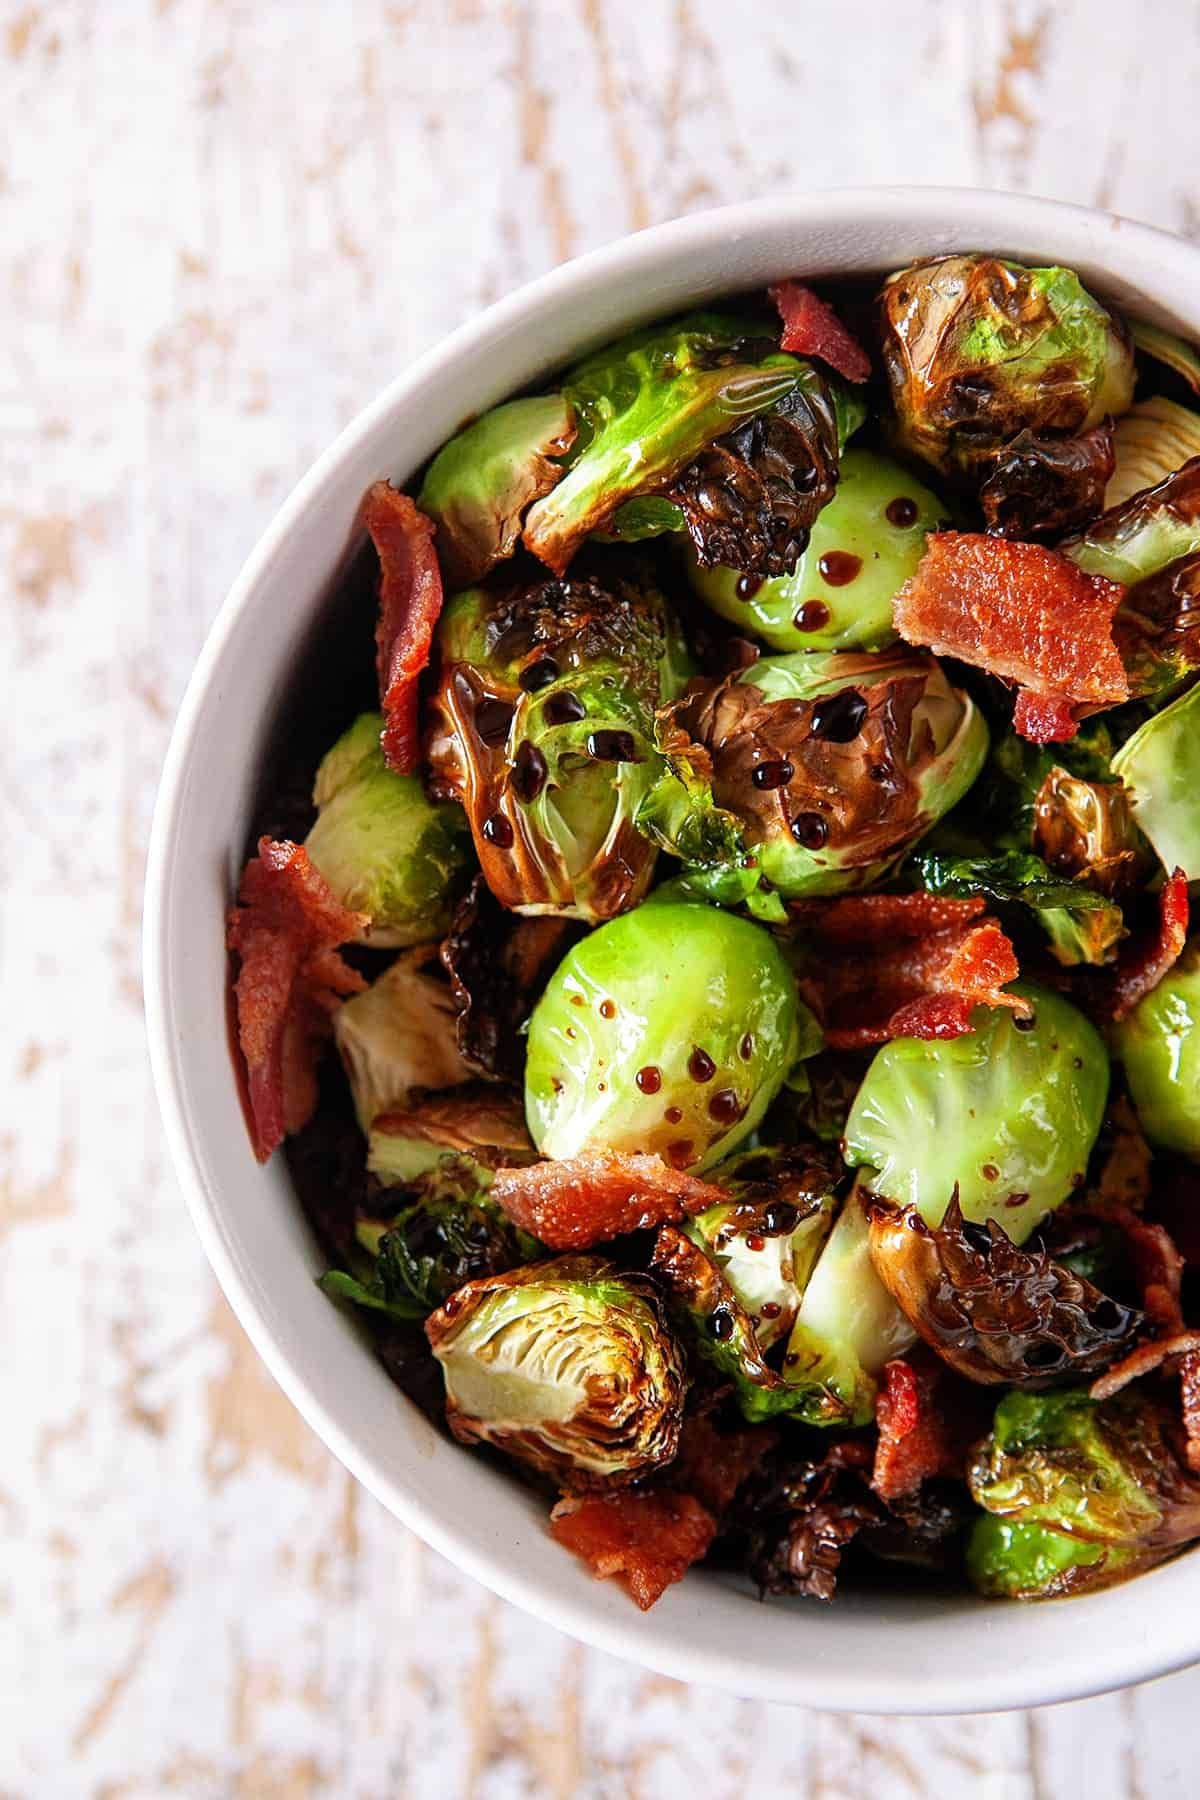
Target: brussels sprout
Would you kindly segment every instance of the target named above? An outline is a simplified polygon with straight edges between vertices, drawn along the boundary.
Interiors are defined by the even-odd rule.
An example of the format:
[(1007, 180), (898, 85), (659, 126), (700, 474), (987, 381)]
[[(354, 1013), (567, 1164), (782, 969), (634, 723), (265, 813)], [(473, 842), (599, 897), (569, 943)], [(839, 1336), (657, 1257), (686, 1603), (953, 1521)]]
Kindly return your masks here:
[(941, 849), (922, 849), (912, 857), (912, 868), (922, 886), (931, 892), (959, 898), (982, 896), (997, 905), (1019, 904), (1032, 912), (1048, 936), (1053, 956), (1066, 967), (1109, 963), (1124, 932), (1122, 909), (1084, 883), (1058, 878), (1042, 858), (1016, 850), (955, 854)]
[(406, 1108), (389, 1110), (375, 1116), (369, 1129), (368, 1169), (384, 1185), (406, 1184), (438, 1166), (448, 1152), (467, 1157), (478, 1167), (488, 1169), (529, 1164), (537, 1157), (526, 1130), (519, 1097), (512, 1089), (473, 1080), (444, 1092), (421, 1089), (411, 1094)]
[(434, 700), (429, 756), (435, 791), (465, 803), (484, 876), (502, 905), (526, 913), (555, 913), (600, 921), (637, 902), (653, 874), (654, 848), (634, 827), (634, 812), (658, 772), (653, 710), (679, 692), (687, 673), (681, 641), (658, 592), (619, 576), (604, 586), (596, 579), (545, 582), (506, 591), (464, 590), (449, 603), (438, 626), (442, 673)]
[(459, 806), (431, 804), (416, 776), (397, 775), (386, 766), (380, 742), (382, 715), (361, 714), (327, 754), (318, 768), (313, 798), (319, 814), (304, 844), (310, 858), (343, 906), (369, 914), (372, 923), (364, 941), (377, 948), (402, 947), (436, 940), (446, 928), (470, 858), (467, 823)]
[(1125, 1393), (1103, 1402), (1092, 1401), (1085, 1390), (1070, 1389), (1042, 1394), (1012, 1391), (997, 1406), (992, 1435), (976, 1451), (967, 1477), (973, 1497), (989, 1516), (976, 1523), (968, 1548), (967, 1571), (977, 1590), (992, 1596), (1037, 1598), (1098, 1587), (1163, 1559), (1172, 1549), (1200, 1535), (1200, 1485), (1179, 1461), (1168, 1411), (1143, 1395)]
[(791, 1331), (803, 1293), (832, 1225), (837, 1206), (835, 1189), (842, 1173), (830, 1153), (800, 1146), (746, 1151), (721, 1164), (712, 1179), (732, 1197), (727, 1204), (712, 1207), (692, 1218), (684, 1228), (688, 1236), (712, 1258), (740, 1305), (745, 1309), (762, 1352)]
[(659, 738), (670, 767), (639, 812), (639, 826), (686, 862), (688, 889), (723, 905), (744, 902), (760, 917), (783, 921), (785, 900), (860, 888), (880, 879), (900, 856), (964, 795), (987, 756), (987, 728), (969, 696), (951, 687), (936, 659), (899, 647), (880, 656), (803, 654), (766, 658), (721, 683), (697, 684), (664, 716)]
[(687, 525), (703, 561), (736, 561), (766, 575), (792, 566), (813, 520), (836, 484), (839, 444), (860, 415), (835, 379), (777, 348), (779, 328), (706, 312), (639, 332), (597, 352), (567, 374), (563, 391), (575, 414), (579, 432), (567, 474), (526, 515), (525, 545), (559, 574), (588, 534), (612, 524), (617, 536), (625, 535), (619, 507), (636, 500), (641, 508), (628, 536), (646, 534), (645, 498), (655, 499), (654, 519), (675, 529)]
[(674, 1166), (698, 1172), (711, 1166), (755, 1129), (799, 1054), (815, 1049), (820, 1038), (811, 1014), (798, 1000), (791, 971), (775, 940), (759, 926), (696, 902), (655, 901), (593, 931), (564, 957), (534, 1011), (529, 1029), (525, 1090), (528, 1125), (542, 1155), (563, 1160), (589, 1149), (656, 1153)]
[(1126, 1019), (1114, 1028), (1114, 1051), (1123, 1063), (1129, 1087), (1143, 1131), (1150, 1142), (1162, 1148), (1176, 1150), (1200, 1161), (1200, 939), (1191, 939), (1182, 956)]
[(466, 1282), (519, 1267), (543, 1252), (537, 1240), (511, 1223), (486, 1194), (490, 1175), (466, 1157), (443, 1156), (435, 1168), (414, 1185), (415, 1198), (388, 1223), (373, 1221), (358, 1228), (358, 1243), (374, 1257), (373, 1274), (364, 1282), (338, 1270), (328, 1272), (319, 1282), (325, 1292), (403, 1319), (423, 1319)]
[(1148, 355), (1180, 376), (1196, 395), (1200, 395), (1200, 355), (1192, 345), (1160, 327), (1135, 318), (1131, 322), (1131, 335), (1138, 351)]
[(778, 651), (877, 650), (897, 641), (892, 619), (892, 598), (917, 569), (927, 536), (946, 517), (936, 497), (900, 465), (871, 451), (852, 450), (843, 455), (838, 488), (815, 520), (807, 546), (791, 573), (765, 580), (726, 567), (702, 568), (693, 553), (688, 559), (692, 587), (714, 611)]
[(1103, 511), (1107, 484), (1115, 466), (1114, 429), (1111, 419), (1073, 437), (1066, 439), (1024, 429), (996, 454), (994, 465), (979, 489), (978, 500), (988, 531), (999, 536), (1053, 544), (1067, 532), (1084, 524)]
[(976, 1009), (970, 1034), (946, 1041), (893, 1040), (876, 1052), (847, 1122), (845, 1155), (849, 1165), (862, 1168), (868, 1187), (898, 1204), (916, 1207), (930, 1226), (939, 1225), (956, 1188), (965, 1219), (980, 1223), (996, 1216), (1014, 1241), (1021, 1244), (1041, 1219), (1081, 1184), (1102, 1121), (1109, 1080), (1108, 1057), (1089, 1020), (1058, 995), (1019, 982), (1011, 989), (1034, 1003), (1033, 1020), (1017, 1020), (1009, 1011)]
[(645, 1277), (623, 1273), (599, 1256), (569, 1256), (467, 1283), (426, 1321), (426, 1333), (445, 1380), (447, 1424), (462, 1442), (487, 1442), (576, 1489), (622, 1485), (663, 1467), (673, 1459), (678, 1445), (686, 1378), (683, 1356), (664, 1320), (654, 1287)]
[(877, 1201), (870, 1213), (870, 1251), (876, 1273), (914, 1328), (946, 1364), (977, 1384), (1041, 1388), (1102, 1371), (1132, 1347), (1145, 1326), (1145, 1315), (1118, 1302), (1040, 1248), (1019, 1250), (993, 1218), (985, 1225), (967, 1225), (954, 1198), (940, 1226), (930, 1228), (916, 1211)]
[(572, 410), (561, 393), (517, 399), (493, 408), (452, 437), (430, 464), (417, 500), (418, 508), (437, 525), (437, 554), (448, 582), (462, 586), (479, 581), (499, 561), (511, 555), (518, 541), (526, 508), (552, 488), (562, 475), (562, 461), (576, 436)]
[(1113, 510), (1144, 490), (1153, 488), (1192, 459), (1200, 456), (1200, 415), (1163, 397), (1156, 396), (1134, 405), (1117, 424), (1114, 441), (1116, 466), (1105, 493), (1106, 508)]
[(360, 1126), (368, 1134), (377, 1115), (403, 1108), (414, 1089), (449, 1088), (470, 1079), (470, 1071), (459, 1052), (456, 1039), (456, 1011), (449, 987), (432, 972), (437, 968), (436, 950), (424, 946), (401, 955), (368, 989), (344, 1002), (334, 1014), (333, 1026), (336, 1043), (349, 1081)]
[(1112, 757), (1112, 770), (1123, 782), (1137, 822), (1168, 872), (1181, 868), (1190, 879), (1200, 878), (1200, 688), (1198, 684), (1148, 719)]
[(1034, 845), (1038, 853), (1057, 874), (1088, 882), (1103, 894), (1116, 895), (1134, 887), (1146, 869), (1145, 843), (1133, 820), (1128, 797), (1120, 781), (1092, 782), (1073, 775), (1056, 764), (1047, 773), (1034, 801)]
[(901, 446), (946, 474), (976, 481), (1001, 450), (1023, 430), (1069, 438), (1125, 411), (1133, 398), (1134, 358), (1125, 327), (1084, 289), (1074, 272), (1061, 268), (1029, 268), (985, 255), (953, 255), (918, 263), (890, 277), (881, 292), (882, 350)]
[(1137, 493), (1126, 502), (1105, 512), (1082, 533), (1061, 544), (1060, 551), (1088, 574), (1099, 575), (1132, 589), (1179, 559), (1200, 551), (1200, 458), (1193, 458), (1153, 487)]

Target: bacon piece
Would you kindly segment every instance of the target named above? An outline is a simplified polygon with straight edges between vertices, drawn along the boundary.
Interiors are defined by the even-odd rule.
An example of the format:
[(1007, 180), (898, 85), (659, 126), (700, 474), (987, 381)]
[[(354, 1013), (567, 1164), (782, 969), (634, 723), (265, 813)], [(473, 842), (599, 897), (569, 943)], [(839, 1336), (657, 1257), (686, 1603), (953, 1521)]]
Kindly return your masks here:
[(620, 1576), (640, 1609), (649, 1610), (672, 1583), (680, 1581), (690, 1565), (705, 1555), (716, 1533), (716, 1522), (707, 1509), (691, 1494), (655, 1489), (559, 1500), (551, 1514), (550, 1532), (556, 1540), (588, 1563), (597, 1579)]
[(779, 312), (783, 325), (781, 348), (786, 351), (822, 359), (849, 381), (859, 383), (868, 381), (872, 366), (867, 354), (827, 304), (810, 289), (798, 281), (789, 279), (772, 286), (768, 292)]
[(1000, 991), (1020, 973), (1011, 942), (993, 919), (982, 917), (984, 898), (958, 899), (919, 893), (910, 895), (849, 897), (826, 903), (808, 902), (791, 909), (807, 928), (818, 953), (807, 973), (823, 1010), (826, 1042), (833, 1049), (859, 1049), (900, 1036), (934, 1039), (957, 1037), (970, 1031), (972, 1010), (977, 1006), (1004, 1007), (1027, 1017), (1030, 1008), (1023, 998)]
[(318, 1042), (327, 1033), (329, 1016), (344, 995), (362, 990), (367, 983), (337, 955), (335, 947), (361, 934), (369, 924), (368, 916), (344, 909), (297, 843), (260, 838), (257, 857), (247, 863), (239, 885), (238, 902), (228, 916), (227, 944), (240, 960), (235, 984), (239, 1045), (245, 1062), (253, 1147), (258, 1160), (264, 1162), (287, 1134), (302, 1128), (316, 1104), (315, 1068)]
[(728, 1199), (721, 1189), (672, 1168), (653, 1155), (595, 1151), (561, 1161), (544, 1161), (526, 1168), (498, 1170), (490, 1195), (511, 1219), (553, 1249), (581, 1249), (632, 1231), (675, 1221)]
[(378, 679), (381, 707), (386, 719), (381, 742), (388, 765), (399, 773), (412, 773), (419, 759), (418, 681), (428, 662), (433, 634), (444, 601), (441, 576), (433, 543), (435, 527), (408, 496), (381, 480), (369, 489), (362, 506), (362, 518), (380, 559), (379, 614), (376, 634)]
[(1013, 716), (1013, 728), (1016, 734), (1038, 745), (1069, 741), (1077, 733), (1079, 721), (1073, 703), (1056, 696), (1035, 693), (1027, 689), (1018, 689)]
[(935, 1477), (962, 1478), (968, 1449), (986, 1430), (990, 1405), (986, 1393), (954, 1378), (930, 1352), (917, 1348), (906, 1357), (886, 1363), (876, 1403), (877, 1442), (870, 1486), (887, 1503), (918, 1492), (924, 1480)]
[(1165, 884), (1159, 895), (1159, 919), (1156, 931), (1125, 946), (1118, 960), (1112, 996), (1112, 1016), (1116, 1021), (1125, 1018), (1158, 984), (1177, 961), (1185, 946), (1189, 923), (1188, 882), (1184, 872), (1177, 868)]
[(691, 1413), (684, 1420), (677, 1455), (669, 1470), (672, 1488), (693, 1495), (717, 1520), (728, 1509), (739, 1489), (778, 1442), (778, 1433), (766, 1426), (736, 1426), (727, 1430), (717, 1430), (708, 1414)]
[(1130, 1383), (1160, 1371), (1168, 1362), (1200, 1352), (1200, 1330), (1185, 1329), (1179, 1332), (1152, 1340), (1138, 1347), (1094, 1381), (1088, 1390), (1091, 1398), (1101, 1400), (1110, 1398)]
[(1019, 696), (1014, 729), (1038, 742), (1058, 741), (1074, 733), (1076, 708), (1106, 706), (1128, 699), (1129, 681), (1112, 634), (1112, 619), (1125, 591), (1119, 584), (1085, 573), (1063, 556), (1042, 546), (985, 535), (947, 531), (931, 534), (917, 572), (897, 595), (893, 609), (895, 628), (906, 641), (985, 669), (1030, 691)]

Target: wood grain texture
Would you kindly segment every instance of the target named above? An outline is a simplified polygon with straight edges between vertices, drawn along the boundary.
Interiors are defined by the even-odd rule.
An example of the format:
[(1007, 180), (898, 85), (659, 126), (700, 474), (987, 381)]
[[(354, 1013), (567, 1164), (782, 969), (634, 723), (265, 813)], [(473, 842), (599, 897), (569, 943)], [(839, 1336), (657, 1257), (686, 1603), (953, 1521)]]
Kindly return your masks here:
[(732, 1800), (766, 1791), (810, 1800), (1190, 1796), (1200, 1675), (1025, 1717), (883, 1722), (756, 1707), (636, 1672), (508, 1610), (412, 1539), (351, 1483), (271, 1385), (216, 1292), (167, 1167), (144, 1059), (137, 935), (146, 828), (171, 718), (208, 623), (248, 547), (307, 463), (394, 371), (464, 317), (563, 257), (681, 211), (801, 185), (900, 179), (1014, 185), (1200, 231), (1196, 112), (1200, 25), (1177, 1), (1026, 0), (790, 0), (440, 0), (439, 4), (273, 0), (46, 0), (0, 7), (0, 281), (0, 563), (3, 587), (0, 1180), (0, 1413), (0, 1793), (7, 1797), (442, 1796)]

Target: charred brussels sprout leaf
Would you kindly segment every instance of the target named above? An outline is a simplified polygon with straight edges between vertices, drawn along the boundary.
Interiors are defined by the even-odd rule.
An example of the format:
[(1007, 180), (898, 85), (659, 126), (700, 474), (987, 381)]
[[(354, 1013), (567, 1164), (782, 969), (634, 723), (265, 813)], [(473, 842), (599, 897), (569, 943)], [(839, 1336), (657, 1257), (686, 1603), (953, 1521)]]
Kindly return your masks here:
[(900, 465), (871, 451), (850, 450), (843, 456), (838, 487), (813, 524), (807, 546), (791, 573), (764, 580), (739, 574), (736, 567), (705, 568), (694, 554), (689, 559), (689, 574), (695, 591), (716, 613), (780, 651), (879, 650), (895, 642), (891, 601), (918, 567), (927, 535), (946, 516), (939, 500)]
[(976, 1382), (1038, 1388), (1098, 1373), (1131, 1346), (1144, 1322), (1142, 1315), (1114, 1300), (1041, 1250), (1019, 1250), (993, 1218), (986, 1226), (966, 1223), (955, 1199), (939, 1227), (929, 1227), (918, 1212), (877, 1202), (870, 1219), (870, 1252), (876, 1272), (915, 1330), (957, 1372)]
[(769, 657), (724, 682), (695, 684), (660, 722), (660, 741), (670, 767), (639, 814), (642, 827), (685, 862), (688, 889), (721, 904), (744, 903), (765, 920), (785, 919), (784, 901), (869, 886), (963, 796), (981, 769), (987, 753), (987, 728), (969, 696), (952, 688), (935, 659), (899, 648), (875, 657), (850, 653)]
[(424, 943), (438, 937), (449, 922), (452, 905), (463, 883), (469, 858), (469, 837), (465, 818), (457, 805), (432, 805), (416, 776), (398, 775), (387, 767), (379, 740), (384, 721), (379, 714), (362, 714), (326, 755), (319, 767), (313, 796), (319, 815), (304, 844), (310, 858), (343, 906), (368, 914), (372, 922), (366, 940), (375, 948), (389, 948)]
[(1133, 406), (1117, 425), (1115, 436), (1116, 467), (1105, 494), (1106, 506), (1113, 510), (1144, 490), (1153, 488), (1200, 454), (1200, 414), (1156, 395)]
[(1200, 941), (1193, 939), (1178, 962), (1115, 1030), (1114, 1049), (1124, 1065), (1130, 1091), (1145, 1135), (1156, 1146), (1179, 1151), (1200, 1161)]
[(1136, 821), (1169, 873), (1179, 868), (1191, 879), (1200, 878), (1200, 685), (1193, 687), (1148, 719), (1113, 756), (1112, 769), (1125, 785)]
[(1070, 438), (1126, 411), (1133, 397), (1133, 352), (1124, 326), (1084, 289), (1073, 271), (1061, 268), (1030, 268), (984, 255), (953, 255), (916, 264), (889, 278), (880, 295), (883, 355), (901, 446), (944, 473), (973, 483), (992, 469), (998, 454), (1023, 432)]
[(628, 502), (659, 501), (654, 518), (673, 529), (683, 521), (706, 559), (735, 556), (764, 562), (763, 573), (793, 564), (806, 532), (836, 483), (839, 444), (849, 425), (849, 406), (837, 383), (798, 358), (779, 352), (777, 328), (701, 312), (633, 335), (592, 355), (566, 375), (563, 392), (577, 419), (578, 435), (567, 475), (526, 515), (525, 545), (559, 574), (588, 535), (614, 523), (616, 536), (646, 536), (649, 516), (641, 512), (632, 527), (616, 513)]
[(651, 878), (655, 851), (634, 825), (636, 808), (655, 778), (654, 709), (678, 692), (685, 675), (680, 642), (658, 591), (618, 577), (606, 586), (591, 579), (546, 582), (495, 593), (469, 588), (452, 599), (439, 623), (440, 679), (434, 700), (429, 756), (435, 790), (465, 803), (484, 876), (500, 903), (514, 910), (603, 920), (637, 902)]
[(1078, 882), (1058, 878), (1040, 857), (1015, 850), (964, 855), (921, 849), (911, 861), (922, 886), (934, 893), (961, 898), (981, 895), (1000, 906), (1016, 904), (1031, 910), (1048, 935), (1055, 958), (1066, 966), (1109, 962), (1124, 931), (1122, 910), (1103, 895)]
[(988, 529), (994, 533), (1027, 541), (1052, 541), (1096, 516), (1104, 507), (1107, 484), (1115, 466), (1113, 423), (1108, 420), (1077, 437), (1064, 439), (1026, 430), (1021, 432), (998, 455), (995, 466), (979, 490), (979, 500)]
[(568, 953), (549, 982), (530, 1022), (525, 1082), (526, 1110), (531, 1132), (543, 1155), (562, 1160), (589, 1149), (655, 1153), (678, 1168), (700, 1172), (753, 1132), (801, 1051), (815, 1049), (820, 1038), (811, 1014), (798, 1000), (790, 968), (774, 939), (761, 927), (699, 903), (656, 900), (592, 932)]
[(451, 1088), (469, 1079), (470, 1071), (459, 1051), (456, 1039), (456, 1013), (449, 986), (436, 975), (435, 951), (423, 947), (401, 955), (367, 990), (343, 1003), (334, 1016), (335, 1040), (349, 1081), (360, 1126), (367, 1133), (378, 1115), (405, 1107), (414, 1090)]
[(746, 1311), (763, 1352), (791, 1331), (807, 1283), (832, 1225), (837, 1206), (835, 1191), (843, 1171), (831, 1152), (814, 1147), (794, 1146), (742, 1152), (713, 1171), (713, 1182), (731, 1195), (730, 1203), (713, 1207), (693, 1217), (683, 1229), (713, 1259), (737, 1300)]
[(1055, 765), (1047, 772), (1034, 802), (1034, 841), (1036, 849), (1055, 873), (1087, 882), (1103, 894), (1114, 895), (1129, 891), (1146, 871), (1145, 844), (1133, 820), (1127, 796), (1120, 781), (1097, 782), (1084, 780)]
[(469, 1082), (441, 1093), (422, 1089), (412, 1094), (406, 1109), (394, 1109), (373, 1118), (369, 1133), (368, 1168), (385, 1185), (405, 1184), (435, 1168), (448, 1153), (470, 1158), (479, 1168), (494, 1169), (528, 1164), (537, 1158), (526, 1129), (517, 1091), (482, 1082)]
[(426, 1321), (426, 1334), (445, 1377), (447, 1423), (461, 1442), (487, 1442), (576, 1490), (618, 1486), (655, 1472), (673, 1460), (678, 1444), (686, 1379), (683, 1357), (666, 1323), (652, 1283), (596, 1257), (570, 1256), (467, 1283)]
[(497, 562), (511, 555), (518, 541), (526, 509), (555, 485), (575, 435), (572, 410), (561, 394), (521, 398), (493, 408), (453, 437), (431, 462), (416, 504), (437, 526), (436, 548), (447, 582), (460, 587), (481, 580)]
[(976, 1454), (968, 1475), (972, 1496), (989, 1516), (977, 1522), (968, 1549), (968, 1574), (979, 1591), (992, 1596), (1037, 1598), (1098, 1587), (1158, 1561), (1200, 1533), (1200, 1484), (1180, 1463), (1166, 1409), (1142, 1395), (1124, 1394), (1103, 1402), (1092, 1401), (1083, 1389), (1041, 1394), (1011, 1392), (998, 1404), (992, 1433)]
[(509, 1222), (487, 1195), (488, 1173), (466, 1158), (448, 1156), (414, 1185), (415, 1198), (384, 1227), (359, 1228), (359, 1242), (375, 1256), (372, 1278), (350, 1290), (351, 1279), (334, 1270), (321, 1280), (324, 1290), (384, 1310), (399, 1318), (424, 1318), (466, 1282), (520, 1267), (542, 1253), (538, 1241)]
[(896, 1039), (878, 1050), (859, 1090), (847, 1124), (846, 1160), (863, 1171), (868, 1187), (899, 1205), (916, 1207), (929, 1226), (940, 1224), (956, 1187), (965, 1219), (979, 1223), (996, 1216), (1015, 1243), (1022, 1243), (1043, 1217), (1080, 1186), (1102, 1121), (1109, 1080), (1108, 1058), (1097, 1032), (1081, 1013), (1057, 995), (1020, 982), (1012, 990), (1033, 1002), (1033, 1020), (1019, 1020), (1007, 1011), (978, 1009), (970, 1034), (944, 1042)]

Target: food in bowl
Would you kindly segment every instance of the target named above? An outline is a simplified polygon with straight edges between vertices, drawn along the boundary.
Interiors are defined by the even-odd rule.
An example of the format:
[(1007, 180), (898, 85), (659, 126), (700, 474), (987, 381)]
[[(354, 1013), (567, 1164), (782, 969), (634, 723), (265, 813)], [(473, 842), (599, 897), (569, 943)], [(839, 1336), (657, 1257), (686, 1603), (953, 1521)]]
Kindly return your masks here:
[(831, 1598), (838, 1582), (899, 1565), (922, 1579), (965, 1578), (986, 1595), (1036, 1597), (1091, 1589), (1151, 1566), (1200, 1534), (1200, 1334), (1187, 1325), (1200, 1126), (1188, 878), (1200, 877), (1194, 726), (1200, 641), (1191, 603), (1200, 563), (1200, 360), (1187, 345), (1117, 316), (1071, 274), (978, 255), (939, 258), (821, 296), (797, 281), (642, 330), (464, 425), (405, 492), (377, 482), (362, 504), (378, 598), (374, 645), (347, 588), (339, 665), (325, 668), (320, 717), (341, 716), (318, 749), (295, 714), (228, 925), (247, 1109), (257, 1155), (285, 1147), (305, 1209), (334, 1263), (321, 1285), (363, 1317), (390, 1372), (456, 1436), (545, 1489), (552, 1535), (647, 1606), (699, 1559), (744, 1569), (764, 1591)]

